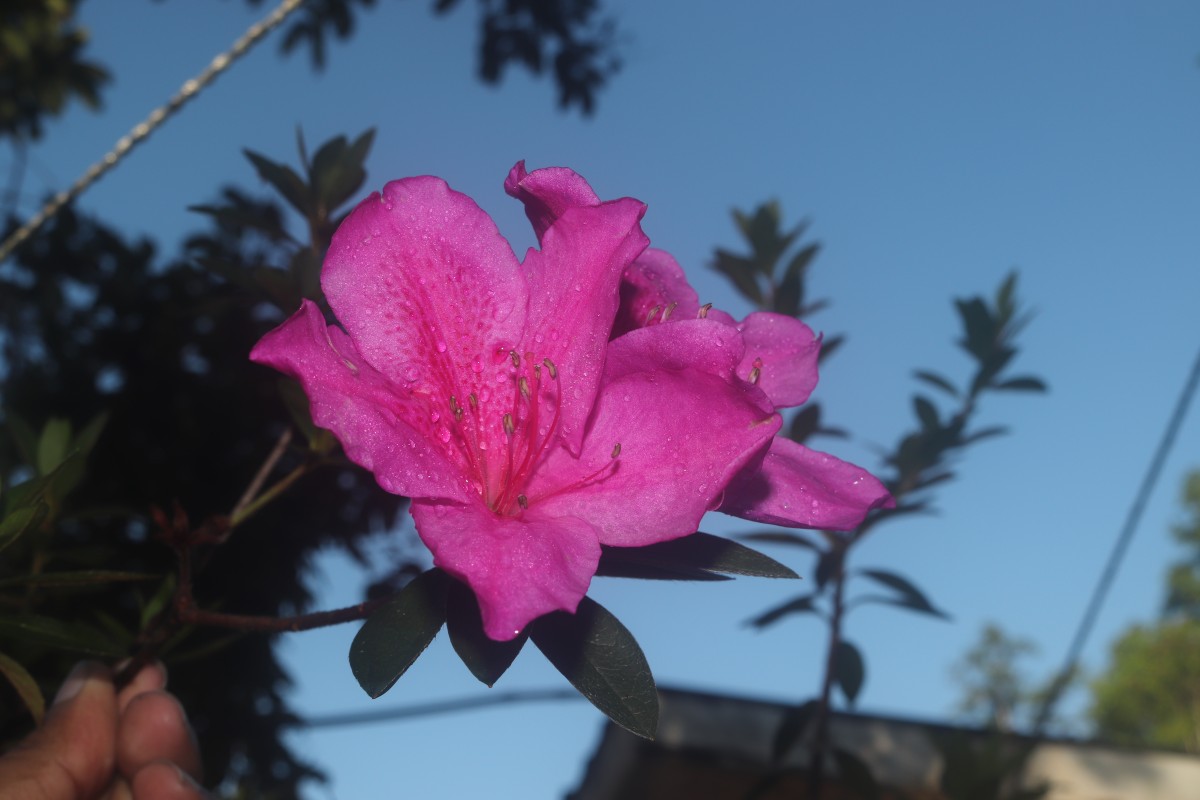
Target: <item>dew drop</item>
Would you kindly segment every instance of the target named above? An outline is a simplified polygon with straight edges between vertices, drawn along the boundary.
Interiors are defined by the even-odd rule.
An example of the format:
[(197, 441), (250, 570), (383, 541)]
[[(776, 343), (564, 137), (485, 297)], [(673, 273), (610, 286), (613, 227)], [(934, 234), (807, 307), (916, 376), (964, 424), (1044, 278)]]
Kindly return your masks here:
[(434, 423), (438, 422), (440, 420), (441, 416), (438, 411), (434, 410), (435, 411), (431, 411), (430, 417), (430, 421)]
[(440, 440), (444, 443), (448, 443), (451, 438), (451, 434), (448, 428), (441, 426), (439, 432), (439, 436)]
[(472, 364), (472, 370), (477, 374), (483, 371), (484, 366), (480, 358), (476, 357)]
[(439, 340), (436, 344), (436, 348), (438, 353), (445, 353), (447, 349), (447, 345), (446, 342)]
[(403, 369), (402, 376), (404, 380), (410, 383), (415, 382), (419, 377), (420, 373), (416, 365), (410, 364)]

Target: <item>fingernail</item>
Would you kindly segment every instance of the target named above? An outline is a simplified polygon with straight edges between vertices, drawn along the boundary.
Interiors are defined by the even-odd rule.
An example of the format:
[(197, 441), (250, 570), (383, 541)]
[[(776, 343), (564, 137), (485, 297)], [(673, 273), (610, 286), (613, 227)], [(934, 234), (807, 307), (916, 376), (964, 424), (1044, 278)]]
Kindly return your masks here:
[(65, 680), (55, 697), (52, 705), (57, 706), (68, 702), (80, 693), (87, 681), (98, 675), (103, 668), (93, 662), (84, 661), (76, 664)]

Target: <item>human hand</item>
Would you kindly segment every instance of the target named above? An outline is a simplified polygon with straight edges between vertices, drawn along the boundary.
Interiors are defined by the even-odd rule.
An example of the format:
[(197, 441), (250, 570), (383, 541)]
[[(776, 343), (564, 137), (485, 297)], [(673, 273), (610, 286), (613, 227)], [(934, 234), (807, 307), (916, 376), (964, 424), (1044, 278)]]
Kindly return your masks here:
[(68, 676), (41, 726), (14, 749), (0, 759), (0, 799), (5, 800), (203, 800), (207, 795), (192, 778), (201, 774), (198, 749), (181, 704), (165, 690), (167, 675), (161, 664), (143, 666), (126, 687), (117, 692), (109, 669), (95, 662), (81, 662)]

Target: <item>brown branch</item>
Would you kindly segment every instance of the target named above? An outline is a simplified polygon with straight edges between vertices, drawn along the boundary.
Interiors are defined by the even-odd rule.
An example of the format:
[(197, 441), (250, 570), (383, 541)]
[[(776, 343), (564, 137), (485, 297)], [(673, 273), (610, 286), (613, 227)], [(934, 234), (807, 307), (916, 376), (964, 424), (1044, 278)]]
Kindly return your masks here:
[(392, 598), (388, 596), (337, 609), (285, 617), (234, 614), (208, 611), (196, 607), (190, 598), (177, 598), (176, 618), (180, 623), (255, 632), (299, 632), (364, 619)]

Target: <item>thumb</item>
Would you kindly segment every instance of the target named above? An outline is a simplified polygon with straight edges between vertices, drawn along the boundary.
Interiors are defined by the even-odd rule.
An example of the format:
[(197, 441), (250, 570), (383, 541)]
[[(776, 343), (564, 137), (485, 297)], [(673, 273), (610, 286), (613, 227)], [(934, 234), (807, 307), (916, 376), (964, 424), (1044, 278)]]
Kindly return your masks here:
[(6, 787), (4, 798), (14, 800), (89, 800), (100, 795), (113, 776), (117, 719), (117, 703), (110, 672), (97, 662), (81, 662), (71, 672), (61, 688), (42, 726), (10, 753), (0, 760), (0, 786)]

